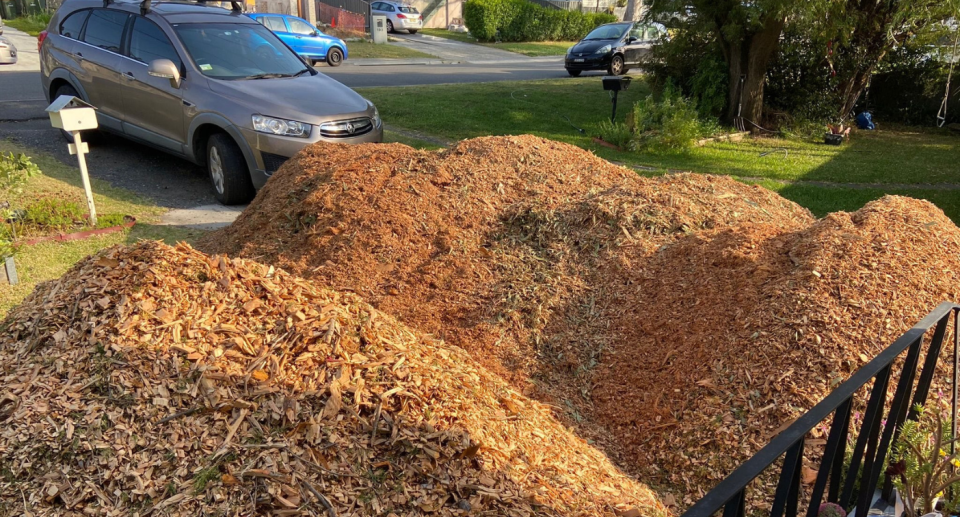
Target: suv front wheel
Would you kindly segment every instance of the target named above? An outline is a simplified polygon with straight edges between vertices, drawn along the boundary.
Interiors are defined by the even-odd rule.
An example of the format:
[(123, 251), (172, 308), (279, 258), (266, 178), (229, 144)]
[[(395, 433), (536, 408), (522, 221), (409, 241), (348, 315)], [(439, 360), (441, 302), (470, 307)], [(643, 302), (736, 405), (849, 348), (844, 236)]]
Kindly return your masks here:
[(240, 149), (229, 135), (222, 133), (211, 135), (207, 144), (207, 168), (217, 200), (225, 205), (234, 205), (247, 203), (254, 197), (255, 192), (246, 163)]

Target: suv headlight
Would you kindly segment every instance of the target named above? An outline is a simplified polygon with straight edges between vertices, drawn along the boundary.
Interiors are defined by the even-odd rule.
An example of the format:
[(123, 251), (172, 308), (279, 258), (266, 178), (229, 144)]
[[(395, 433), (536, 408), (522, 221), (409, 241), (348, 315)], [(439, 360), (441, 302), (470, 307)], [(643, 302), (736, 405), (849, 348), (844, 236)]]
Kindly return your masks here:
[(374, 113), (372, 119), (374, 127), (378, 128), (381, 126), (382, 122), (379, 112), (375, 105), (369, 101), (367, 101), (369, 106), (373, 109)]
[(571, 47), (567, 49), (566, 54), (569, 55), (571, 54), (574, 48), (575, 47)]
[(252, 124), (255, 131), (271, 134), (286, 136), (291, 136), (305, 138), (309, 137), (311, 130), (311, 125), (301, 122), (269, 117), (261, 115), (252, 115)]
[(611, 51), (612, 50), (612, 46), (608, 44), (600, 48), (595, 51), (596, 54), (605, 54)]

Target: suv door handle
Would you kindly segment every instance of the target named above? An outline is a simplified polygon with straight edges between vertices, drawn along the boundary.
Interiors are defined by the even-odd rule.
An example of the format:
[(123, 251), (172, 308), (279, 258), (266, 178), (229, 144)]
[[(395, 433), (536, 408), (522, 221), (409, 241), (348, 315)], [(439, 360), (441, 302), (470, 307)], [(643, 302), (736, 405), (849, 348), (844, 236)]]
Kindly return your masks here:
[(76, 55), (79, 59), (81, 61), (83, 61), (83, 56), (81, 52), (77, 52)]
[(134, 80), (136, 79), (133, 73), (128, 71), (124, 74), (123, 75), (124, 78), (128, 80)]

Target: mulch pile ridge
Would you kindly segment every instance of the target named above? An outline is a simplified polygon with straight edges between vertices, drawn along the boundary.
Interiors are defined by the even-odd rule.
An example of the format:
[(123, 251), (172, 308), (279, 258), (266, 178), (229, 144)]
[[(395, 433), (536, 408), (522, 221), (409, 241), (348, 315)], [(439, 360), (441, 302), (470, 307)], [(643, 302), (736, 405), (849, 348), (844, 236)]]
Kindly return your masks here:
[[(767, 225), (752, 225), (691, 235), (662, 250), (639, 268), (620, 276), (636, 286), (635, 292), (623, 291), (613, 302), (627, 308), (604, 315), (620, 338), (598, 370), (594, 392), (595, 418), (603, 422), (629, 454), (629, 461), (643, 461), (644, 480), (688, 488), (684, 502), (688, 505), (773, 437), (783, 425), (794, 420), (943, 301), (960, 301), (960, 229), (930, 202), (888, 195), (853, 213), (833, 213), (803, 229), (788, 231)], [(808, 453), (814, 460), (825, 445), (824, 429), (815, 429), (808, 442)]]
[(664, 509), (647, 488), (620, 473), (605, 456), (562, 427), (544, 406), (527, 398), (475, 363), (464, 351), (403, 326), (350, 294), (327, 290), (278, 269), (247, 260), (205, 255), (185, 245), (174, 248), (146, 241), (133, 246), (112, 248), (83, 260), (59, 280), (43, 283), (7, 317), (0, 342), (0, 515), (511, 515), (658, 515)]
[(405, 146), (313, 146), (301, 152), (276, 174), (236, 223), (202, 242), (203, 248), (278, 264), (325, 285), (362, 294), (370, 303), (413, 327), (460, 346), (529, 395), (551, 405), (557, 415), (600, 446), (621, 467), (658, 486), (674, 488), (679, 507), (689, 504), (827, 392), (943, 300), (960, 300), (960, 230), (932, 203), (888, 196), (852, 214), (837, 213), (816, 221), (806, 210), (768, 190), (723, 178), (691, 175), (646, 179), (575, 147), (528, 136), (469, 139), (444, 152), (418, 152)]

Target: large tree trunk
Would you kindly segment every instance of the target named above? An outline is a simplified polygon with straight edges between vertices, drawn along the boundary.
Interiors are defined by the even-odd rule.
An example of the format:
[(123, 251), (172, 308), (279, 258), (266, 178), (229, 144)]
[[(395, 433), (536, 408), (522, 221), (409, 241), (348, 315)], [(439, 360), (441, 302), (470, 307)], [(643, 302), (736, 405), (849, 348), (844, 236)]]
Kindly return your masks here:
[(626, 9), (624, 16), (623, 21), (636, 21), (642, 13), (643, 0), (627, 0)]
[[(784, 17), (767, 18), (759, 30), (747, 33), (735, 40), (729, 41), (724, 38), (721, 42), (729, 73), (729, 98), (726, 122), (737, 125), (744, 119), (759, 125), (762, 117), (764, 84), (768, 65), (776, 50), (785, 22)], [(756, 130), (757, 128), (748, 123), (744, 123), (747, 129)]]
[(883, 8), (876, 4), (869, 4), (865, 7), (858, 2), (851, 0), (850, 5), (857, 20), (853, 33), (847, 45), (839, 50), (840, 82), (841, 104), (839, 114), (840, 120), (845, 120), (853, 110), (862, 93), (868, 85), (870, 77), (892, 44), (889, 34), (893, 20), (894, 7)]

